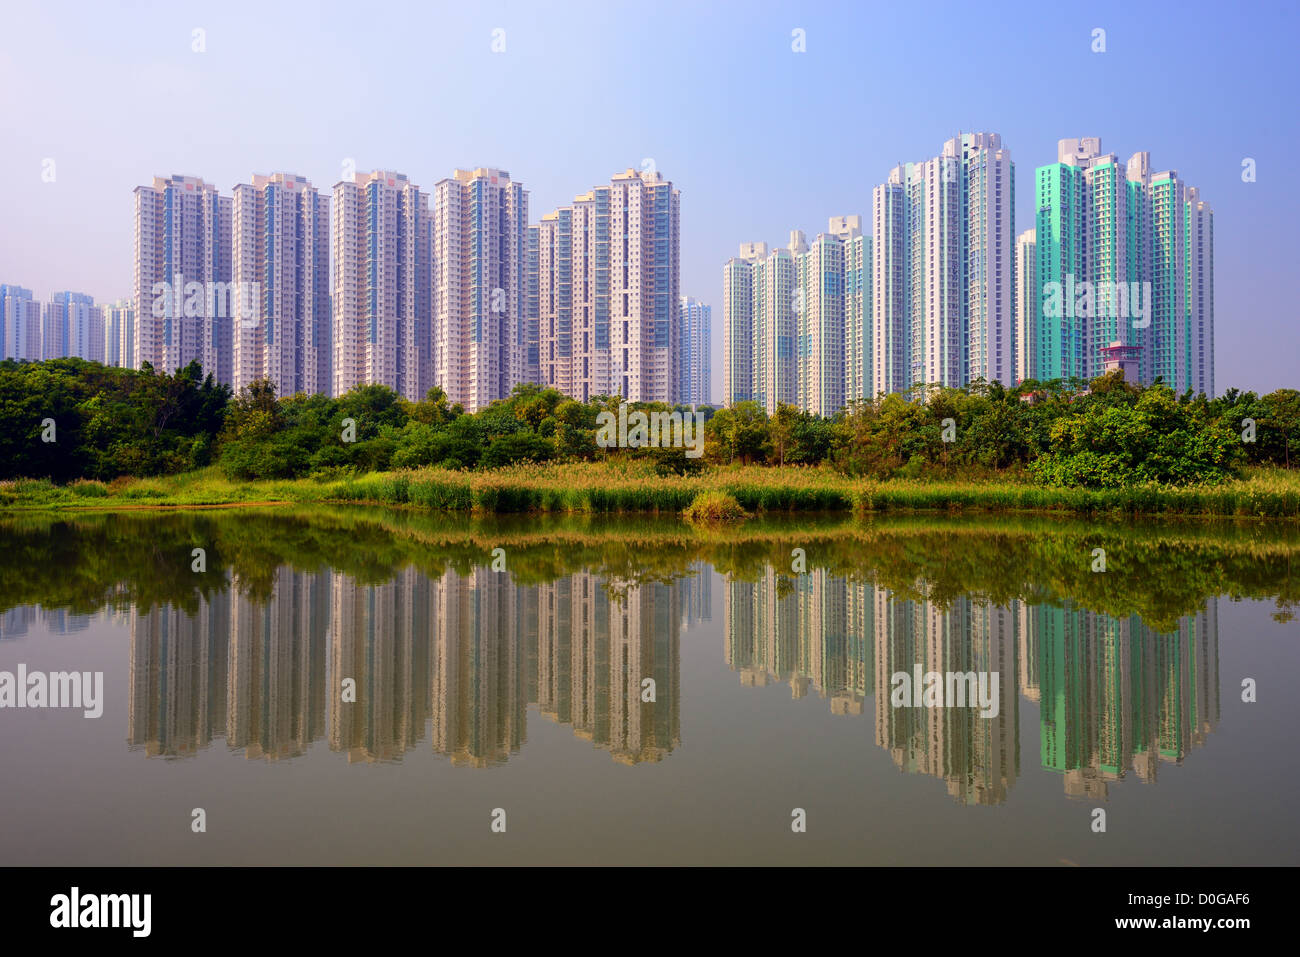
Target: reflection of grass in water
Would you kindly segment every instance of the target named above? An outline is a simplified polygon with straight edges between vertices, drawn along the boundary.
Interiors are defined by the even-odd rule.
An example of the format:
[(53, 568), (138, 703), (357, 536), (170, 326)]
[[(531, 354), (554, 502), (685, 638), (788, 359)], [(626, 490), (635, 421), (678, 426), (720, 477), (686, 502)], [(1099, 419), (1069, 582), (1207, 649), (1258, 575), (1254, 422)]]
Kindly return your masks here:
[[(902, 596), (944, 604), (964, 594), (1002, 604), (1013, 598), (1054, 601), (1069, 599), (1088, 609), (1116, 615), (1139, 614), (1153, 627), (1166, 627), (1214, 595), (1276, 599), (1284, 614), (1300, 597), (1292, 569), (1300, 552), (1300, 527), (1293, 523), (1198, 519), (1128, 523), (1017, 515), (941, 519), (933, 516), (760, 516), (744, 523), (697, 529), (677, 519), (587, 514), (555, 517), (460, 515), (354, 506), (299, 506), (248, 510), (55, 514), (19, 513), (0, 520), (0, 608), (38, 603), (87, 613), (103, 606), (166, 602), (193, 611), (200, 596), (222, 589), (231, 573), (249, 597), (270, 596), (276, 568), (287, 565), (299, 570), (336, 569), (365, 584), (388, 582), (397, 570), (411, 565), (431, 577), (488, 564), (493, 547), (506, 548), (508, 572), (518, 584), (546, 583), (581, 570), (627, 581), (667, 581), (693, 573), (691, 566), (703, 560), (734, 579), (755, 581), (770, 569), (793, 580), (791, 550), (804, 548), (808, 571), (872, 581)], [(208, 572), (191, 572), (191, 550), (205, 548)], [(1107, 572), (1091, 572), (1094, 548), (1106, 549)]]
[(1010, 479), (972, 481), (904, 480), (877, 482), (847, 478), (827, 468), (741, 466), (710, 469), (692, 476), (659, 476), (642, 462), (583, 463), (516, 466), (491, 472), (459, 472), (431, 469), (370, 474), (334, 481), (299, 480), (234, 483), (214, 469), (149, 479), (119, 479), (112, 483), (82, 482), (60, 487), (41, 479), (0, 483), (0, 506), (11, 508), (95, 509), (167, 505), (210, 505), (255, 502), (368, 502), (446, 511), (583, 513), (628, 512), (681, 513), (700, 493), (727, 493), (747, 512), (857, 511), (875, 513), (902, 510), (1064, 511), (1085, 514), (1197, 514), (1300, 517), (1300, 473), (1276, 469), (1255, 470), (1242, 479), (1214, 486), (1178, 488), (1151, 486), (1094, 490), (1044, 487)]

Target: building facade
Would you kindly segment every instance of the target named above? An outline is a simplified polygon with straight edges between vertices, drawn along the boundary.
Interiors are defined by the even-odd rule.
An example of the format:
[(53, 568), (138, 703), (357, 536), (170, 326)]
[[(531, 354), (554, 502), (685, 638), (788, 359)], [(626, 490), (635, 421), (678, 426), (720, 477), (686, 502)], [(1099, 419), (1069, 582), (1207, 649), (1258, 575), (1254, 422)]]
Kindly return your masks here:
[(432, 382), (430, 370), (433, 364), (433, 221), (426, 194), (401, 173), (377, 170), (334, 185), (332, 336), (333, 393), (340, 396), (359, 385), (384, 384), (412, 402), (423, 399)]
[(231, 383), (232, 327), (231, 258), (232, 200), (198, 177), (174, 175), (166, 178), (156, 176), (151, 185), (135, 188), (134, 271), (132, 298), (137, 307), (133, 367), (140, 368), (146, 361), (160, 371), (172, 372), (196, 360), (220, 382)]
[(674, 402), (695, 406), (712, 402), (711, 379), (711, 306), (689, 296), (681, 296), (678, 315), (680, 352), (678, 383)]
[(329, 275), (329, 197), (321, 195), (304, 177), (279, 172), (270, 176), (254, 175), (251, 184), (236, 185), (233, 200), (233, 274), (238, 294), (232, 334), (232, 385), (237, 392), (259, 378), (271, 380), (278, 396), (331, 392), (331, 374)]
[(1057, 161), (1036, 171), (1036, 244), (1039, 300), (1033, 353), (1026, 377), (1091, 379), (1105, 371), (1103, 352), (1114, 344), (1133, 347), (1138, 381), (1147, 385), (1159, 379), (1179, 392), (1188, 390), (1213, 396), (1213, 211), (1175, 170), (1152, 171), (1149, 152), (1136, 152), (1123, 164), (1114, 153), (1102, 153), (1099, 137), (1060, 140)]
[(434, 281), (435, 291), (434, 382), (445, 390), (450, 401), (474, 412), (507, 395), (528, 374), (529, 290), (527, 272), (529, 262), (528, 193), (503, 170), (481, 168), (455, 171), (452, 177), (439, 181), (434, 187)]

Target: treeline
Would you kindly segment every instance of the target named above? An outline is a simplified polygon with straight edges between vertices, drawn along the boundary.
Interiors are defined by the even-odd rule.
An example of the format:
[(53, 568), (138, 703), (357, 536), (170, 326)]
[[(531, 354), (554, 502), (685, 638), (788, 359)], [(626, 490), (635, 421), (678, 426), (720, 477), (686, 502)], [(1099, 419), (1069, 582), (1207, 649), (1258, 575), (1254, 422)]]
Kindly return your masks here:
[[(829, 420), (782, 405), (771, 415), (754, 402), (697, 410), (704, 424), (703, 456), (693, 457), (683, 448), (606, 448), (599, 442), (603, 412), (619, 414), (617, 397), (578, 402), (550, 388), (519, 385), (510, 397), (470, 415), (435, 387), (422, 402), (408, 402), (383, 386), (361, 386), (337, 399), (321, 395), (277, 397), (270, 382), (258, 382), (236, 396), (193, 363), (172, 375), (108, 367), (73, 358), (34, 363), (0, 362), (0, 478), (107, 479), (176, 473), (215, 465), (234, 480), (337, 476), (401, 468), (489, 469), (522, 462), (585, 461), (619, 457), (647, 458), (660, 474), (693, 472), (717, 464), (827, 465), (846, 475), (879, 479), (1021, 473), (1049, 486), (1116, 487), (1147, 481), (1183, 485), (1218, 481), (1253, 463), (1292, 467), (1300, 444), (1300, 392), (1286, 388), (1263, 396), (1230, 390), (1218, 399), (1176, 394), (1166, 386), (1134, 387), (1113, 374), (1087, 383), (1027, 381), (1013, 389), (979, 383), (963, 389), (930, 388), (853, 404)], [(632, 411), (690, 413), (689, 409), (637, 402)]]

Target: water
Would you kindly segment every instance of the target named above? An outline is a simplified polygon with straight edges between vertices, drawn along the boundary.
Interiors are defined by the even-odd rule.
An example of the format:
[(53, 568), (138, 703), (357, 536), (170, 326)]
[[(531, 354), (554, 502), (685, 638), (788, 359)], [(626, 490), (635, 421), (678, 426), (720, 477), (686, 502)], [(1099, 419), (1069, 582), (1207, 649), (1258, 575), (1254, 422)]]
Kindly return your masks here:
[[(267, 509), (0, 520), (0, 671), (103, 671), (104, 715), (93, 721), (72, 710), (0, 709), (0, 864), (424, 864), (429, 863), (1300, 864), (1295, 813), (1300, 626), (1292, 619), (1300, 530), (1288, 525), (1115, 525), (1031, 519), (790, 519), (701, 534), (669, 519), (472, 520), (377, 510)], [(921, 670), (998, 675), (992, 709), (893, 707), (893, 675)], [(1257, 702), (1242, 701), (1242, 680), (1258, 682)], [(206, 833), (191, 830), (193, 809), (205, 810)], [(1093, 833), (1094, 808), (1106, 811), (1106, 833)], [(505, 812), (506, 833), (491, 831), (495, 808)], [(791, 831), (796, 807), (806, 815), (806, 833)], [(345, 678), (355, 681), (355, 701), (343, 701)]]

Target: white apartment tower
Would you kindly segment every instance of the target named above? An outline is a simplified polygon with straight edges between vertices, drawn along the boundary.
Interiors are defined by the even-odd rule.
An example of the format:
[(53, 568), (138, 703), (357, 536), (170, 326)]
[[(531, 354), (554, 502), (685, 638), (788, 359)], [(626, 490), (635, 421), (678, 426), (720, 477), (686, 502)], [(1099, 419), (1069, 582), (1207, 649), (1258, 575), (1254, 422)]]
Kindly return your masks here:
[(682, 295), (679, 308), (679, 337), (680, 349), (679, 378), (674, 402), (693, 406), (711, 402), (710, 358), (711, 354), (711, 307), (693, 297)]
[(456, 170), (451, 177), (437, 182), (434, 191), (435, 296), (434, 381), (446, 391), (449, 400), (473, 412), (509, 395), (514, 386), (529, 376), (528, 193), (506, 171), (479, 167), (473, 170)]
[(722, 328), (723, 338), (723, 403), (727, 406), (753, 399), (754, 375), (754, 331), (755, 308), (754, 301), (756, 265), (767, 257), (767, 245), (761, 242), (741, 244), (739, 256), (728, 261), (724, 267), (723, 284)]
[(260, 379), (270, 379), (279, 395), (330, 393), (334, 386), (330, 376), (329, 249), (329, 197), (321, 195), (304, 177), (279, 172), (270, 176), (254, 175), (251, 184), (236, 185), (233, 200), (233, 275), (237, 290), (235, 322), (233, 326), (232, 387), (237, 391)]
[(411, 401), (421, 401), (433, 383), (433, 220), (428, 207), (428, 197), (403, 174), (379, 170), (334, 184), (332, 337), (333, 393), (340, 396), (358, 385), (383, 384)]
[(746, 243), (724, 269), (724, 403), (754, 400), (771, 415), (784, 403), (818, 415), (832, 416), (850, 400), (873, 396), (871, 297), (867, 288), (873, 254), (872, 238), (861, 233), (861, 216), (831, 217), (827, 230), (809, 244), (801, 230), (791, 230), (788, 246), (770, 250), (765, 243)]
[(134, 353), (135, 311), (130, 299), (102, 305), (104, 329), (104, 364), (119, 367), (130, 367), (133, 362)]
[(1014, 365), (1015, 286), (1014, 281), (1015, 253), (1014, 209), (1015, 177), (1010, 151), (1002, 147), (998, 133), (965, 134), (949, 142), (959, 152), (966, 205), (963, 284), (967, 292), (965, 322), (968, 330), (964, 383), (978, 380), (1010, 387), (1015, 384)]
[(678, 358), (675, 318), (679, 297), (680, 193), (659, 172), (629, 169), (613, 177), (610, 186), (610, 322), (611, 378), (616, 393), (628, 401), (671, 402)]
[(45, 359), (76, 357), (97, 362), (104, 362), (104, 329), (102, 309), (95, 305), (92, 295), (60, 290), (53, 294), (44, 308), (41, 357)]
[(796, 260), (797, 288), (795, 299), (797, 402), (799, 409), (828, 418), (844, 406), (845, 381), (844, 268), (844, 244), (834, 235), (822, 232)]
[(1040, 309), (1039, 285), (1037, 280), (1036, 233), (1032, 228), (1022, 232), (1017, 238), (1015, 260), (1015, 296), (1014, 363), (1013, 382), (1017, 384), (1026, 379), (1037, 379), (1037, 339)]
[(629, 401), (678, 401), (681, 377), (681, 324), (679, 297), (679, 192), (657, 172), (628, 170), (543, 217), (529, 232), (528, 336), (527, 358), (536, 355), (536, 381), (585, 401), (595, 395), (618, 395)]
[(12, 284), (0, 284), (0, 359), (12, 359), (37, 361), (42, 358), (42, 311), (40, 302), (34, 298), (31, 290)]
[(876, 392), (902, 392), (924, 385), (958, 387), (976, 379), (1013, 384), (1014, 166), (997, 133), (969, 133), (947, 140), (937, 158), (897, 166), (873, 193), (875, 256), (872, 278)]
[(135, 188), (134, 272), (133, 299), (137, 310), (133, 366), (139, 368), (146, 361), (159, 371), (172, 372), (198, 359), (205, 373), (226, 384), (231, 381), (231, 330), (233, 319), (230, 260), (232, 201), (197, 177), (175, 175), (165, 178), (155, 176), (152, 185)]
[(827, 230), (843, 242), (844, 341), (844, 403), (875, 399), (874, 373), (872, 271), (874, 247), (872, 236), (862, 234), (861, 216), (832, 217)]
[(529, 229), (530, 257), (529, 350), (536, 358), (535, 381), (583, 401), (614, 392), (610, 376), (609, 322), (610, 188), (604, 185), (575, 198), (572, 205), (554, 210)]

